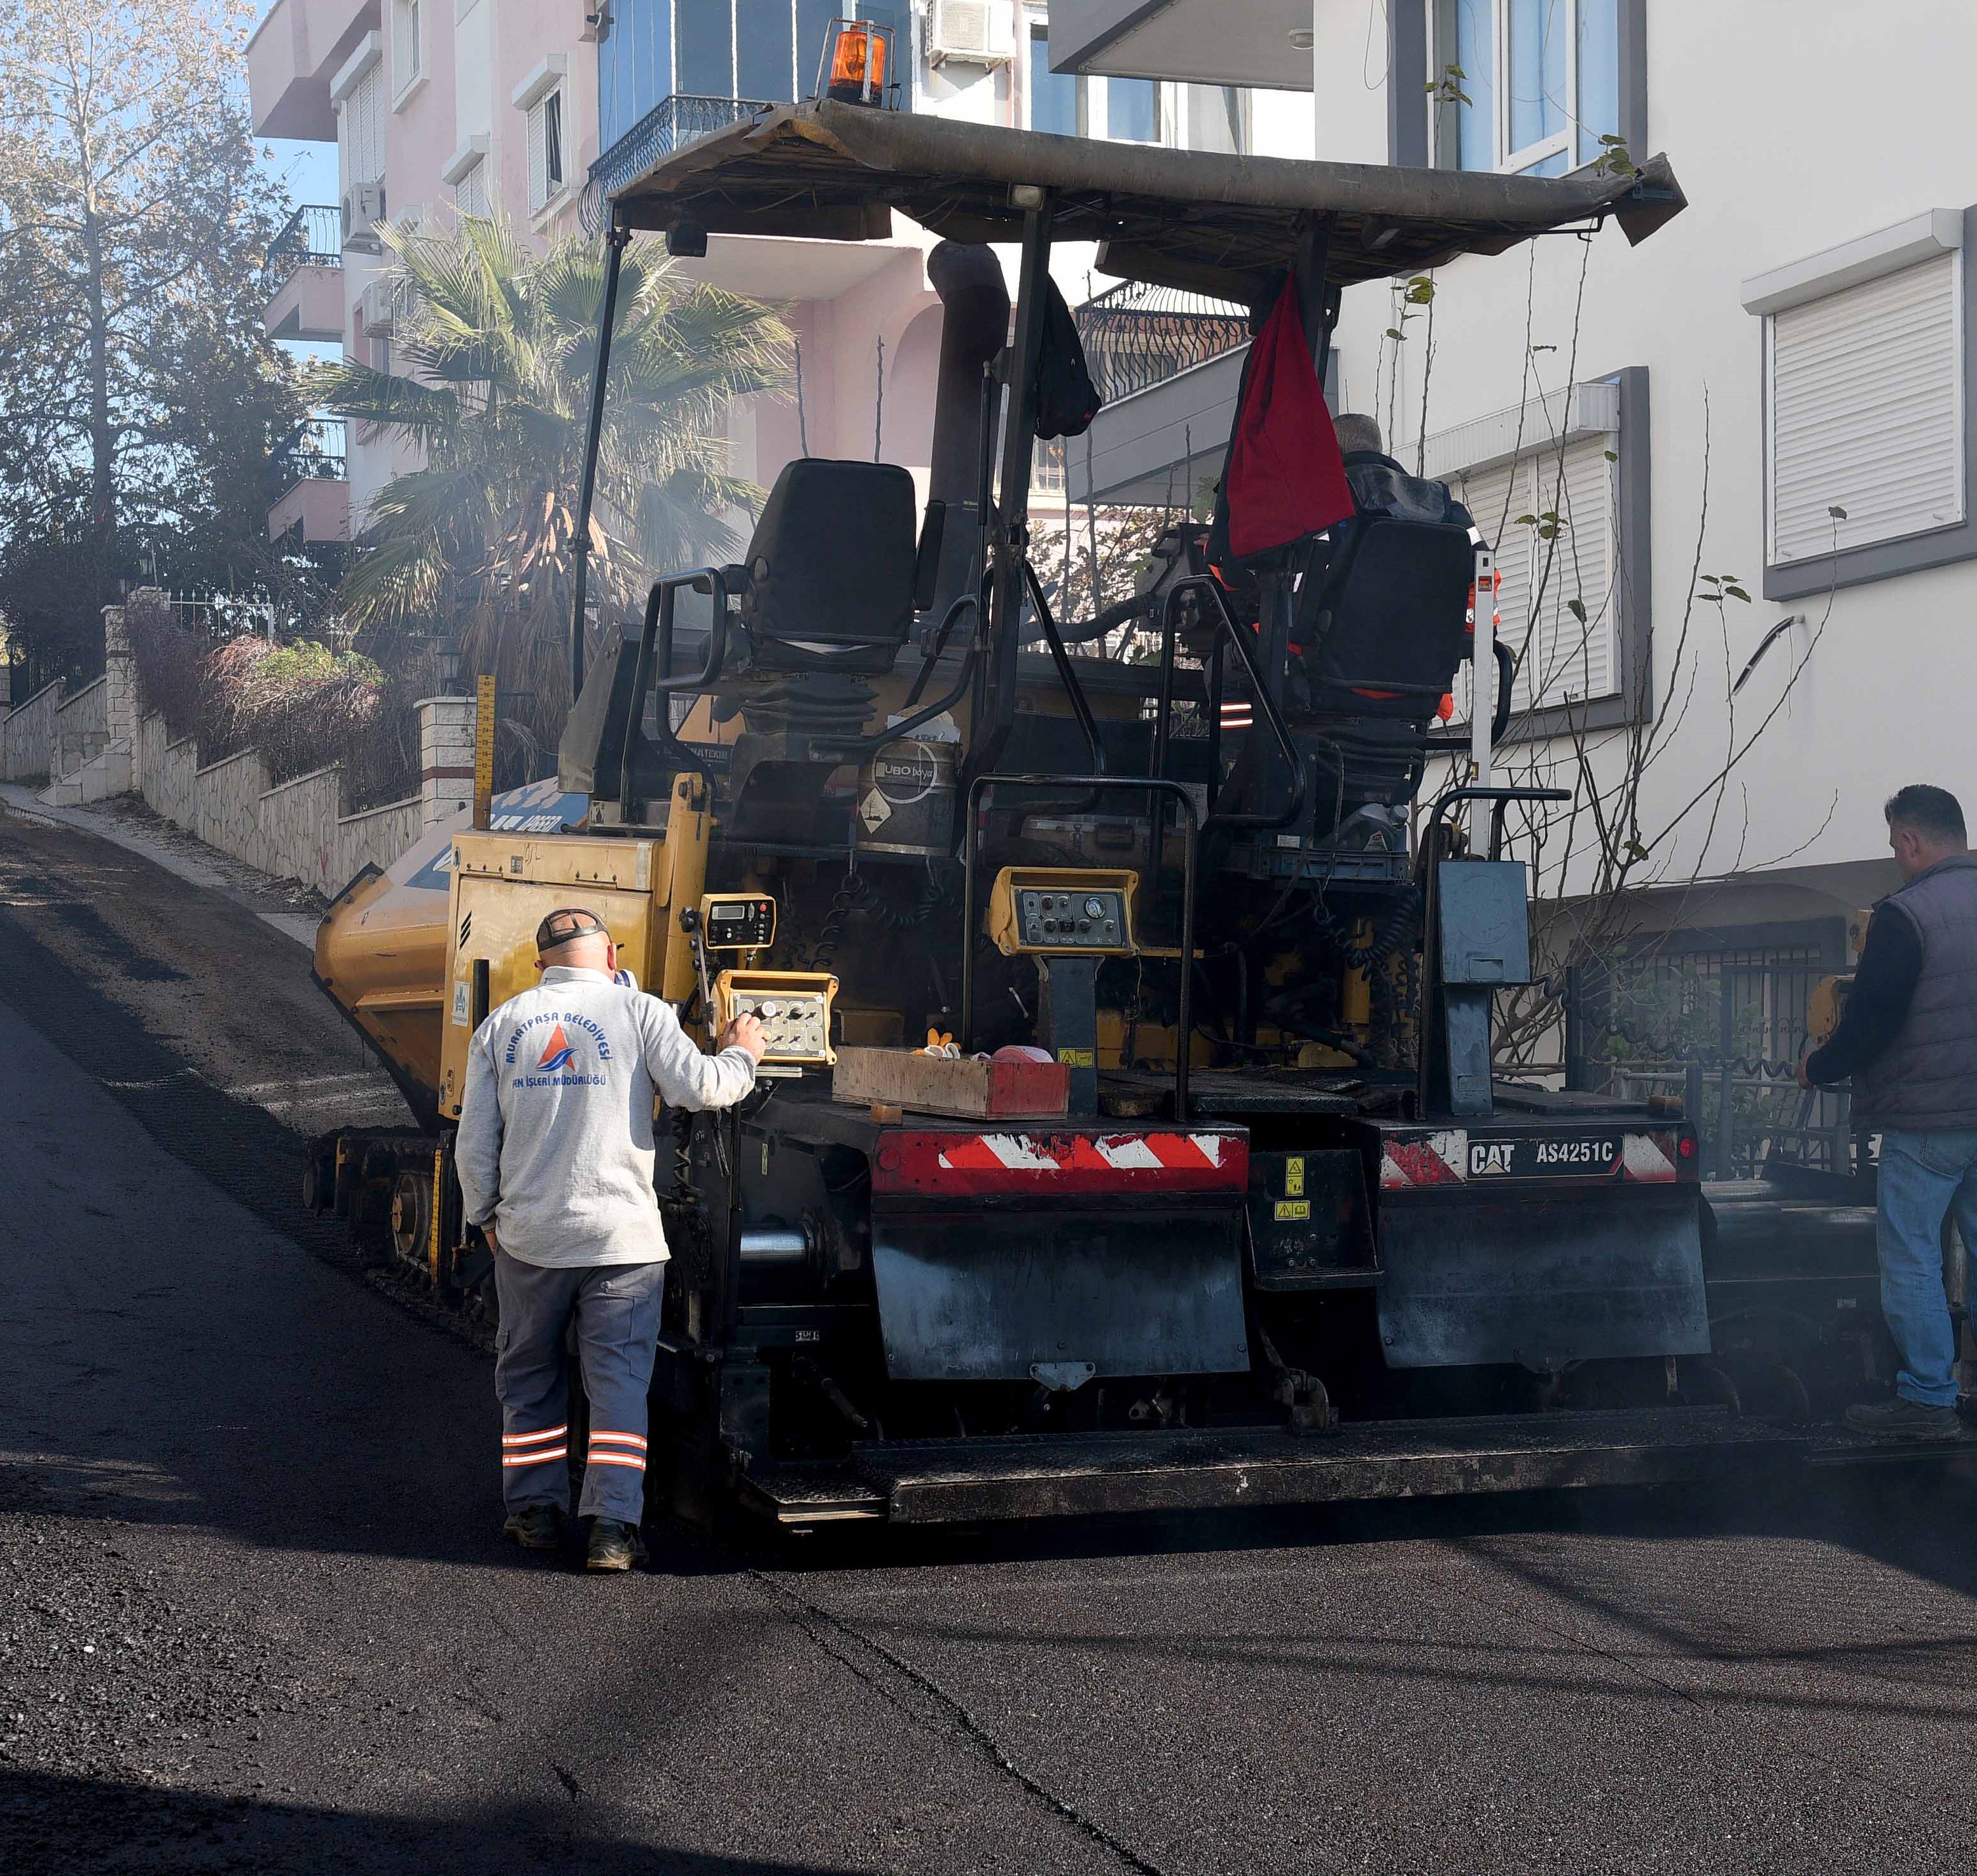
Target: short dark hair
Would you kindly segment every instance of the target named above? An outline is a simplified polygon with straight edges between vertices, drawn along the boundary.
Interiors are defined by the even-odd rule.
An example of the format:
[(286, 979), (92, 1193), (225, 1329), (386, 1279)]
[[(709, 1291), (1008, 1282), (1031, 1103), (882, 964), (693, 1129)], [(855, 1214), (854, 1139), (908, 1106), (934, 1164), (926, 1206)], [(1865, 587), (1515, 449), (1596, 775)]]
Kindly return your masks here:
[(1903, 827), (1914, 831), (1933, 843), (1965, 842), (1967, 837), (1964, 814), (1957, 798), (1947, 790), (1929, 784), (1916, 784), (1901, 788), (1885, 803), (1884, 813), (1890, 827)]

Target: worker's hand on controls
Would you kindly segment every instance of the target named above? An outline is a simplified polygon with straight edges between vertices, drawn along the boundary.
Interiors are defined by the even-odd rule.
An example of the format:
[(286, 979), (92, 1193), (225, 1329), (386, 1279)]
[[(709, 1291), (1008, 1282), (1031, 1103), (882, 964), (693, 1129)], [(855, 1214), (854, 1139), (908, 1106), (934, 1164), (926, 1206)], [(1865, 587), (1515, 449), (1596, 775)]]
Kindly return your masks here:
[(738, 1046), (748, 1051), (756, 1062), (759, 1063), (767, 1052), (767, 1039), (761, 1022), (751, 1012), (744, 1012), (736, 1016), (721, 1032), (717, 1046), (721, 1049)]

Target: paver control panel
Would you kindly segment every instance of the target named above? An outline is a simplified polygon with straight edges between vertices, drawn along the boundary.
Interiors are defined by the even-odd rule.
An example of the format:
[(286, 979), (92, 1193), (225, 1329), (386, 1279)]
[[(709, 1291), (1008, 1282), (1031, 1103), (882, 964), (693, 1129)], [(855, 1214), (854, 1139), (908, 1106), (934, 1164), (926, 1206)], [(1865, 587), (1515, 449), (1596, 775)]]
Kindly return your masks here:
[(1005, 955), (1064, 953), (1130, 955), (1136, 950), (1131, 919), (1138, 877), (1129, 870), (1028, 867), (1010, 867), (998, 874), (989, 907), (988, 933)]
[(1025, 949), (1117, 949), (1127, 926), (1124, 893), (1116, 890), (1045, 891), (1027, 888), (1018, 894), (1019, 923)]
[(816, 973), (753, 972), (729, 970), (721, 973), (714, 986), (719, 1029), (742, 1014), (753, 1014), (763, 1025), (768, 1047), (764, 1061), (774, 1065), (828, 1065), (836, 1059), (830, 1040), (832, 1006), (838, 983), (833, 974)]

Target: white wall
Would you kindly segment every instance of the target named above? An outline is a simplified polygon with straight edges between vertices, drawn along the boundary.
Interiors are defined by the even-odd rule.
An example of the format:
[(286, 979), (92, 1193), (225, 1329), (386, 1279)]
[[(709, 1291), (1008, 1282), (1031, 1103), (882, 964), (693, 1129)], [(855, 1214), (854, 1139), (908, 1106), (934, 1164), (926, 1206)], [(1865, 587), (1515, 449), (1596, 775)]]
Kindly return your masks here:
[[(1691, 206), (1637, 250), (1613, 227), (1589, 244), (1553, 237), (1500, 257), (1465, 259), (1441, 271), (1427, 428), (1431, 431), (1520, 402), (1529, 342), (1557, 347), (1531, 360), (1547, 386), (1642, 365), (1652, 372), (1652, 565), (1657, 676), (1663, 692), (1699, 547), (1707, 409), (1708, 497), (1700, 570), (1743, 575), (1754, 603), (1728, 606), (1728, 660), (1737, 670), (1781, 617), (1824, 615), (1825, 601), (1764, 602), (1759, 323), (1739, 306), (1739, 281), (1930, 209), (1977, 202), (1977, 147), (1968, 135), (1967, 74), (1977, 47), (1977, 15), (1947, 0), (1877, 10), (1823, 0), (1781, 5), (1706, 6), (1650, 2), (1647, 13), (1649, 149), (1668, 154)], [(1721, 873), (1777, 864), (1794, 849), (1794, 877), (1884, 851), (1880, 801), (1898, 784), (1925, 779), (1952, 788), (1977, 811), (1977, 761), (1965, 723), (1965, 619), (1977, 606), (1976, 562), (1840, 591), (1806, 675), (1748, 763), (1706, 850), (1698, 819), (1681, 841), (1677, 866)], [(1419, 0), (1318, 0), (1316, 154), (1328, 160), (1385, 161), (1385, 6)], [(1730, 730), (1723, 704), (1725, 646), (1711, 609), (1698, 608), (1698, 626), (1713, 643), (1680, 732), (1645, 792), (1650, 833), (1722, 758)], [(1371, 406), (1381, 332), (1392, 320), (1385, 290), (1369, 285), (1348, 292), (1340, 332), (1349, 405)], [(1744, 735), (1777, 700), (1794, 659), (1775, 646), (1738, 701), (1736, 733)], [(1419, 425), (1422, 326), (1402, 348), (1401, 402)], [(1795, 629), (1789, 649), (1803, 656), (1811, 634)], [(1583, 317), (1574, 316), (1583, 264)]]

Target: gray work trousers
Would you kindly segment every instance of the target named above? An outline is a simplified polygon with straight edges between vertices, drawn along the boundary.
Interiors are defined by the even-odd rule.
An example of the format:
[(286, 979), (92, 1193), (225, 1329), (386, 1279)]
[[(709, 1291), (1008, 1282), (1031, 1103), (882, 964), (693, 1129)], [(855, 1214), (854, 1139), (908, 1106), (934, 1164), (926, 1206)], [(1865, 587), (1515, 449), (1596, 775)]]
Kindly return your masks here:
[(664, 1261), (553, 1269), (530, 1264), (497, 1250), (494, 1265), (500, 1319), (497, 1341), (496, 1389), (503, 1410), (502, 1472), (504, 1501), (510, 1512), (545, 1503), (568, 1510), (569, 1379), (566, 1343), (573, 1316), (589, 1427), (579, 1514), (638, 1524), (642, 1521), (648, 1428), (647, 1399), (654, 1366), (665, 1269)]

